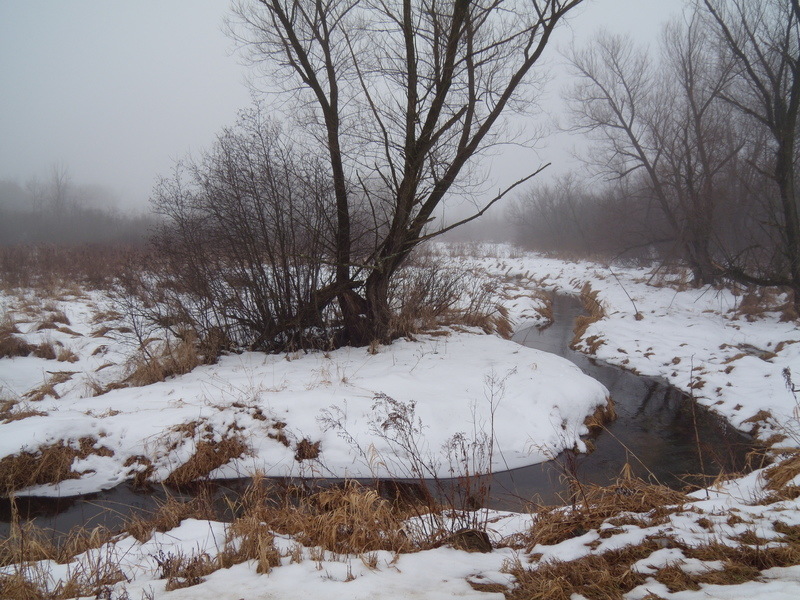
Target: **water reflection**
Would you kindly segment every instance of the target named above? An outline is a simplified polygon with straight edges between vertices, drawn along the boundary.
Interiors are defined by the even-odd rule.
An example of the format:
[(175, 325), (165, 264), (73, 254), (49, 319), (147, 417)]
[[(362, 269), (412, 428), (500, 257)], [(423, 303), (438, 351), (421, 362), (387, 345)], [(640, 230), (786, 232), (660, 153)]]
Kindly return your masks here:
[(519, 505), (519, 498), (534, 499), (548, 504), (557, 502), (569, 494), (568, 487), (558, 476), (576, 469), (579, 480), (588, 483), (606, 484), (614, 481), (627, 462), (636, 475), (676, 488), (703, 482), (702, 474), (712, 477), (723, 471), (738, 471), (745, 467), (746, 454), (752, 449), (751, 440), (729, 426), (721, 419), (693, 403), (686, 395), (659, 379), (637, 375), (574, 351), (568, 347), (573, 335), (572, 325), (583, 309), (579, 299), (556, 295), (553, 305), (554, 324), (546, 329), (529, 328), (515, 335), (514, 340), (526, 346), (554, 353), (571, 360), (587, 374), (600, 381), (608, 388), (615, 403), (618, 418), (594, 439), (595, 451), (587, 455), (559, 457), (555, 464), (537, 465), (495, 475), (496, 496), (493, 501), (495, 507), (512, 508)]

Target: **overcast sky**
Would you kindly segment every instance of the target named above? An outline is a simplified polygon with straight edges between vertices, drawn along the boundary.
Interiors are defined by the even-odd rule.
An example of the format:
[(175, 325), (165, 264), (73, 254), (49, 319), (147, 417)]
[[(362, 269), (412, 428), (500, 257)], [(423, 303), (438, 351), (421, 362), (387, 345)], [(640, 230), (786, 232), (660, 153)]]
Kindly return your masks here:
[[(218, 130), (234, 121), (237, 110), (250, 104), (249, 92), (244, 83), (246, 71), (233, 51), (233, 44), (222, 31), (222, 20), (228, 9), (227, 0), (138, 0), (132, 3), (113, 0), (0, 0), (0, 178), (24, 183), (34, 175), (43, 176), (52, 164), (66, 165), (75, 183), (98, 184), (111, 188), (123, 207), (145, 207), (156, 176), (168, 173), (175, 159), (210, 146)], [(557, 48), (584, 41), (598, 27), (631, 32), (642, 42), (657, 38), (661, 23), (680, 12), (684, 0), (586, 0), (550, 50), (555, 61)], [(552, 173), (563, 172), (572, 166), (567, 149), (570, 144), (562, 136), (540, 146), (538, 155), (514, 149), (491, 162), (501, 182), (516, 179), (540, 159), (555, 162)], [(552, 93), (548, 105), (556, 111), (559, 103), (557, 93)]]

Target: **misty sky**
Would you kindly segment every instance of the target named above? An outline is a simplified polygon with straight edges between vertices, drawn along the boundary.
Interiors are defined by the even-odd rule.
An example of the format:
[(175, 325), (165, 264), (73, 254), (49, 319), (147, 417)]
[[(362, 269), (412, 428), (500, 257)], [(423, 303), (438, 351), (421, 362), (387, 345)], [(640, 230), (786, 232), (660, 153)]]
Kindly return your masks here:
[[(111, 189), (122, 207), (145, 207), (157, 174), (168, 174), (175, 159), (210, 146), (221, 127), (234, 122), (237, 110), (248, 105), (251, 97), (245, 84), (246, 68), (240, 65), (231, 42), (222, 31), (222, 21), (228, 9), (227, 0), (138, 0), (134, 3), (111, 0), (0, 0), (0, 178), (24, 183), (35, 174), (43, 178), (51, 164), (66, 165), (75, 183), (103, 185)], [(641, 41), (656, 40), (662, 22), (681, 11), (683, 0), (587, 0), (549, 50), (553, 63), (557, 65), (557, 49), (581, 42), (600, 26), (617, 31), (630, 31)], [(561, 136), (539, 146), (539, 155), (515, 149), (491, 161), (500, 182), (516, 179), (541, 159), (555, 162), (552, 174), (566, 171), (572, 164), (567, 149), (571, 144)], [(546, 105), (557, 113), (560, 102), (557, 92), (563, 81), (557, 77)]]

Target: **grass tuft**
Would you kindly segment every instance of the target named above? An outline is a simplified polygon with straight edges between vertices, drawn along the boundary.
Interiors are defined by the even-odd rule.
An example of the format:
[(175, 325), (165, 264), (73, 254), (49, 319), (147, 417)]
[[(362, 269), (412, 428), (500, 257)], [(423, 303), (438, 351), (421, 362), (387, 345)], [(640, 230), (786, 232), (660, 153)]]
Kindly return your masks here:
[(92, 454), (109, 456), (113, 451), (103, 447), (96, 448), (97, 439), (89, 437), (79, 439), (76, 447), (62, 440), (51, 445), (43, 446), (32, 452), (26, 451), (6, 456), (0, 460), (0, 493), (7, 496), (14, 492), (31, 486), (57, 483), (65, 480), (79, 478), (80, 474), (72, 469), (72, 464), (76, 458), (82, 459)]
[[(587, 282), (583, 287), (580, 294), (581, 301), (587, 314), (578, 316), (575, 321), (574, 332), (574, 336), (570, 345), (574, 350), (580, 342), (591, 324), (600, 320), (605, 317), (605, 312), (598, 298), (598, 290), (592, 290), (591, 285)], [(590, 352), (594, 352), (602, 342), (596, 339), (591, 341), (587, 340), (590, 346)]]
[(180, 486), (205, 477), (214, 470), (234, 459), (240, 457), (248, 452), (249, 448), (241, 438), (236, 436), (224, 437), (219, 441), (212, 441), (202, 440), (197, 443), (195, 452), (188, 461), (173, 471), (165, 480), (167, 484)]

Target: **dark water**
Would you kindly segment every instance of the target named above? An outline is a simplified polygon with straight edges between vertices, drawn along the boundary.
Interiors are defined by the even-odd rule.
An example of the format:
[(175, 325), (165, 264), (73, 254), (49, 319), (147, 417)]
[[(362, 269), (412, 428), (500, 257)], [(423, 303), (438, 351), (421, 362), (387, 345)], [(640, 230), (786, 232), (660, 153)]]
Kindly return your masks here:
[[(522, 510), (531, 504), (555, 504), (567, 501), (569, 488), (563, 475), (569, 473), (585, 483), (607, 484), (613, 482), (627, 463), (636, 475), (676, 488), (703, 483), (703, 475), (712, 478), (722, 471), (741, 471), (745, 466), (745, 455), (753, 448), (751, 440), (702, 407), (698, 407), (685, 395), (662, 380), (641, 376), (590, 358), (569, 348), (575, 318), (584, 312), (580, 302), (572, 297), (556, 296), (553, 307), (554, 324), (543, 330), (533, 328), (516, 333), (514, 340), (524, 345), (561, 355), (575, 363), (586, 373), (605, 384), (614, 400), (618, 418), (592, 439), (595, 450), (587, 455), (562, 454), (555, 461), (495, 474), (491, 479), (472, 483), (477, 486), (492, 483), (487, 505), (496, 509)], [(69, 498), (18, 498), (17, 507), (21, 518), (34, 520), (37, 525), (52, 530), (55, 536), (74, 527), (102, 525), (117, 530), (131, 513), (152, 513), (169, 495), (190, 499), (199, 488), (182, 490), (160, 487), (137, 491), (132, 484), (123, 484), (113, 489), (85, 496)], [(221, 517), (230, 516), (225, 498), (234, 499), (247, 484), (247, 480), (209, 482), (203, 489), (214, 497)], [(0, 499), (0, 537), (8, 536), (11, 508), (8, 499)], [(463, 482), (443, 481), (434, 493), (464, 495)], [(406, 491), (417, 494), (412, 483)], [(338, 480), (329, 480), (323, 485), (335, 485)]]
[(563, 455), (556, 461), (496, 474), (493, 485), (494, 507), (511, 508), (522, 499), (533, 499), (550, 505), (568, 496), (568, 486), (559, 480), (562, 473), (576, 471), (581, 482), (604, 484), (613, 482), (627, 462), (636, 475), (675, 488), (704, 483), (722, 472), (741, 471), (746, 467), (746, 454), (753, 449), (752, 440), (731, 427), (722, 419), (692, 402), (690, 398), (661, 379), (637, 375), (570, 349), (575, 318), (584, 312), (580, 300), (567, 296), (556, 296), (553, 305), (554, 325), (542, 330), (533, 328), (518, 332), (513, 339), (523, 345), (560, 355), (575, 363), (587, 374), (603, 383), (609, 389), (618, 417), (593, 439), (595, 451), (587, 455)]

